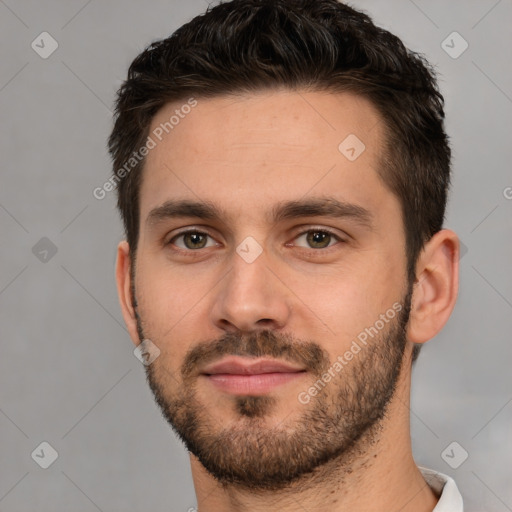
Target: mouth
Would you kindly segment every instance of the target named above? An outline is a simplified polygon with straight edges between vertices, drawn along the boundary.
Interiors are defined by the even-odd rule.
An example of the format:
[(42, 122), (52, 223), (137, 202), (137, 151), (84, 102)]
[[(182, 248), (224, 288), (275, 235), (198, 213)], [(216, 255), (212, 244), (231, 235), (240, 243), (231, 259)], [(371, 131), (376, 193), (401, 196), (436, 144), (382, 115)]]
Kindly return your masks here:
[(254, 396), (267, 393), (276, 388), (304, 376), (308, 372), (302, 367), (294, 366), (286, 362), (270, 359), (253, 359), (231, 356), (217, 363), (207, 365), (200, 374), (212, 385), (218, 389), (229, 394)]

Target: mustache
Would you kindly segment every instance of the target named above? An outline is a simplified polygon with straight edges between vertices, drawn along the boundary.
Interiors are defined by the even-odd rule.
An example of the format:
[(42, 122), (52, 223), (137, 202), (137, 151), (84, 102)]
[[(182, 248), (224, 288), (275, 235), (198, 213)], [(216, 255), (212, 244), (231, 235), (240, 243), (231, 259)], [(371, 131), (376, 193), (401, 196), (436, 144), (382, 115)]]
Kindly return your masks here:
[(316, 342), (298, 340), (290, 334), (276, 333), (270, 330), (264, 330), (245, 334), (234, 332), (227, 332), (219, 339), (200, 343), (189, 350), (185, 356), (181, 370), (182, 377), (184, 381), (199, 375), (199, 368), (209, 363), (228, 355), (250, 357), (254, 358), (265, 357), (285, 360), (291, 363), (298, 363), (307, 370), (315, 374), (320, 375), (329, 368), (330, 360), (328, 352), (320, 347)]

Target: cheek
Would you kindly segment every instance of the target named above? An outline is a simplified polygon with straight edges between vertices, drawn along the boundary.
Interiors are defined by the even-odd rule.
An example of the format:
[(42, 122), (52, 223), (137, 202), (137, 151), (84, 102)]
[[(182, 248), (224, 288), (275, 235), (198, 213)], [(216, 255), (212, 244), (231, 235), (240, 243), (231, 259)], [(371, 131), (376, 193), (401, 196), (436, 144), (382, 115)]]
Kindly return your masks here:
[(291, 287), (302, 302), (297, 303), (296, 314), (302, 315), (306, 318), (314, 319), (317, 329), (316, 333), (311, 331), (310, 326), (304, 325), (304, 332), (308, 333), (330, 352), (332, 360), (343, 353), (364, 329), (372, 326), (396, 303), (401, 300), (403, 281), (399, 258), (389, 259), (387, 255), (375, 253), (355, 258), (353, 263), (346, 262), (338, 267), (306, 276), (296, 271)]
[(136, 280), (136, 295), (138, 303), (138, 311), (141, 318), (145, 335), (152, 340), (169, 359), (175, 361), (180, 361), (189, 347), (202, 338), (198, 328), (202, 323), (197, 321), (198, 313), (204, 305), (205, 286), (201, 279), (191, 279), (190, 275), (185, 275), (168, 270), (164, 271), (153, 262), (145, 266), (141, 260), (137, 271)]

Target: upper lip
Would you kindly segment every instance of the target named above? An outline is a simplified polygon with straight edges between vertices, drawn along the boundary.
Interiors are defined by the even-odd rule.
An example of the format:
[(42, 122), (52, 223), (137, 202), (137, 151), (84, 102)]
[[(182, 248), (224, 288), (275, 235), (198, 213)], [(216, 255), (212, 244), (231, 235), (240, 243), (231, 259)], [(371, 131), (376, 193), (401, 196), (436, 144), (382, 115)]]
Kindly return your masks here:
[(257, 360), (245, 359), (238, 357), (228, 357), (219, 362), (208, 365), (200, 372), (207, 375), (218, 374), (251, 375), (270, 373), (294, 373), (304, 371), (304, 368), (295, 366), (289, 363), (272, 359), (261, 359)]

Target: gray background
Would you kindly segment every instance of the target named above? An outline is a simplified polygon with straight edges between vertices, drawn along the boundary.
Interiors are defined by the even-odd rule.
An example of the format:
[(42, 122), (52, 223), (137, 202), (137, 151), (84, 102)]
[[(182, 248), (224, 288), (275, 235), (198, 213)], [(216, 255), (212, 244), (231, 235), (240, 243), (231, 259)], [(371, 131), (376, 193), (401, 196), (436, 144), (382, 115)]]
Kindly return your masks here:
[[(165, 36), (208, 6), (204, 0), (70, 1), (0, 0), (0, 102), (1, 130), (0, 245), (0, 324), (2, 354), (0, 364), (0, 511), (186, 511), (196, 504), (187, 454), (160, 415), (145, 382), (143, 367), (133, 355), (133, 346), (124, 327), (117, 300), (114, 279), (115, 248), (122, 235), (112, 193), (100, 202), (91, 193), (107, 179), (111, 168), (105, 145), (111, 126), (112, 101), (132, 59), (151, 41)], [(454, 154), (454, 178), (446, 225), (457, 232), (467, 249), (461, 260), (461, 285), (457, 306), (445, 329), (425, 347), (415, 369), (411, 413), (414, 453), (418, 463), (454, 476), (464, 496), (467, 511), (512, 511), (511, 371), (512, 285), (512, 187), (511, 159), (512, 79), (510, 65), (512, 0), (451, 1), (359, 0), (352, 4), (369, 12), (377, 23), (401, 36), (408, 47), (425, 54), (440, 72)], [(48, 59), (42, 59), (30, 46), (43, 30), (49, 32), (60, 46)], [(30, 455), (45, 440), (60, 454), (48, 469), (42, 469)], [(447, 54), (441, 43), (455, 30), (469, 43), (469, 48), (456, 59)], [(453, 470), (440, 455), (453, 440), (459, 444), (448, 452), (451, 465), (460, 463), (466, 450), (470, 457)], [(444, 44), (451, 53), (460, 51), (462, 40), (450, 38)]]

